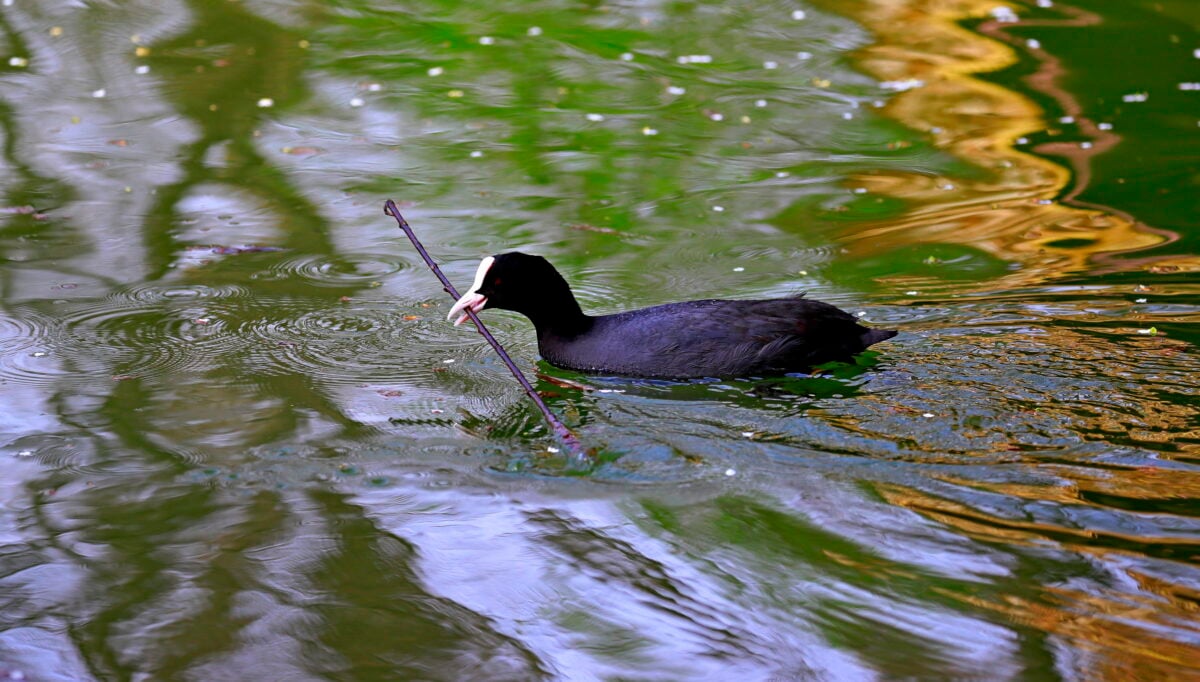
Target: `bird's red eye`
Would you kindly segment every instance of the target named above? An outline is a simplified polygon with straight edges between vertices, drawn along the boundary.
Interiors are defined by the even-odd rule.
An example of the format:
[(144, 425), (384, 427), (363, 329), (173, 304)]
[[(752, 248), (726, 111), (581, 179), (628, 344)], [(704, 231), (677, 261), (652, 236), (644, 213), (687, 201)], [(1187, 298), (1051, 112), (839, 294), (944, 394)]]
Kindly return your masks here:
[(496, 278), (493, 282), (493, 286), (499, 286), (501, 283), (501, 278)]

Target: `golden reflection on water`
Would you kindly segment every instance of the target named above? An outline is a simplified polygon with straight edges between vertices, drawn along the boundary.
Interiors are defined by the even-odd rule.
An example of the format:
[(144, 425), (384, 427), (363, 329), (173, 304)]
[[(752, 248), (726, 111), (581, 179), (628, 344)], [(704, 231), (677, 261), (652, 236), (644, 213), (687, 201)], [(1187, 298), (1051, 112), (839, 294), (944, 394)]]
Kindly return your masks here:
[[(852, 177), (853, 185), (905, 203), (904, 213), (842, 235), (849, 259), (863, 259), (921, 244), (956, 244), (978, 249), (1020, 267), (997, 278), (961, 286), (993, 290), (1031, 286), (1076, 274), (1142, 270), (1147, 272), (1200, 269), (1195, 256), (1130, 256), (1178, 239), (1178, 235), (1145, 224), (1120, 211), (1079, 200), (1091, 179), (1091, 160), (1120, 144), (1121, 136), (1091, 120), (1076, 98), (1057, 84), (1065, 69), (1057, 57), (1036, 45), (1027, 48), (990, 17), (997, 3), (990, 0), (858, 0), (829, 7), (856, 19), (875, 33), (875, 40), (856, 55), (859, 66), (881, 81), (924, 83), (891, 98), (881, 111), (909, 127), (927, 133), (939, 148), (984, 170), (980, 174), (949, 179), (885, 169)], [(1200, 557), (1195, 539), (1148, 520), (1167, 515), (1195, 516), (1193, 501), (1200, 497), (1200, 476), (1174, 468), (1055, 462), (1053, 452), (1022, 452), (1029, 446), (1007, 437), (992, 440), (993, 449), (1011, 452), (1008, 468), (1035, 471), (1038, 483), (1015, 474), (1010, 481), (944, 473), (930, 476), (960, 493), (939, 495), (917, 487), (884, 482), (873, 486), (884, 500), (986, 544), (1007, 547), (1067, 549), (1114, 571), (1096, 586), (1032, 578), (1023, 591), (994, 594), (945, 591), (946, 595), (1071, 642), (1088, 662), (1086, 666), (1094, 679), (1170, 679), (1195, 662), (1196, 619), (1200, 597), (1183, 582), (1134, 571), (1133, 561), (1148, 556), (1193, 565)], [(1053, 400), (1033, 407), (1050, 420), (1077, 424), (1082, 438), (1146, 448), (1165, 460), (1192, 460), (1197, 450), (1194, 408), (1150, 391), (1118, 403)], [(1016, 45), (1037, 62), (1027, 84), (1053, 101), (1091, 143), (1049, 142), (1032, 151), (1066, 160), (1067, 167), (1015, 148), (1017, 138), (1053, 128), (1046, 112), (1027, 96), (976, 77), (1017, 63)], [(1102, 337), (1067, 338), (1079, 332), (1049, 329), (1044, 343), (1069, 351), (1067, 358), (1109, 376), (1127, 375), (1181, 349), (1155, 338), (1134, 357), (1098, 352), (1110, 347)], [(1096, 15), (1055, 2), (1057, 26), (1083, 28), (1101, 20)], [(986, 444), (988, 429), (963, 429), (959, 435)], [(957, 462), (953, 453), (922, 461)], [(983, 19), (975, 32), (958, 24)], [(993, 509), (988, 499), (1005, 500)]]
[[(882, 81), (920, 81), (925, 84), (894, 96), (883, 109), (884, 114), (931, 136), (936, 146), (985, 170), (982, 176), (949, 179), (895, 171), (870, 172), (853, 178), (854, 183), (874, 193), (903, 200), (909, 209), (902, 216), (843, 236), (850, 258), (866, 257), (915, 244), (959, 244), (979, 249), (1021, 268), (987, 284), (988, 288), (1025, 286), (1084, 271), (1109, 270), (1153, 267), (1169, 258), (1113, 262), (1112, 256), (1141, 251), (1175, 240), (1175, 234), (1147, 226), (1121, 211), (1081, 204), (1076, 198), (1090, 179), (1090, 158), (1115, 146), (1121, 137), (1085, 118), (1071, 95), (1057, 87), (1055, 78), (1064, 71), (1058, 60), (1040, 48), (1027, 51), (1040, 64), (1029, 85), (1055, 98), (1091, 138), (1090, 149), (1075, 143), (1056, 143), (1036, 149), (1069, 158), (1072, 169), (1014, 148), (1015, 139), (1048, 128), (1047, 113), (1021, 93), (978, 79), (975, 74), (993, 72), (1015, 64), (1019, 59), (998, 22), (985, 22), (979, 30), (996, 38), (991, 40), (960, 26), (958, 22), (989, 17), (996, 4), (990, 0), (862, 0), (829, 7), (856, 19), (873, 31), (877, 40), (857, 53), (856, 63)], [(1062, 23), (1080, 27), (1097, 20), (1094, 15), (1057, 4), (1056, 9), (1069, 15)], [(1170, 258), (1173, 268), (1190, 267), (1180, 257)]]
[[(1169, 679), (1194, 662), (1196, 648), (1169, 636), (1160, 636), (1155, 630), (1185, 628), (1199, 635), (1195, 623), (1200, 604), (1194, 591), (1132, 571), (1123, 571), (1122, 578), (1134, 578), (1146, 592), (1138, 593), (1115, 586), (1096, 593), (1059, 584), (1028, 583), (1028, 595), (1010, 592), (990, 597), (942, 590), (944, 595), (1003, 614), (1013, 621), (1065, 639), (1096, 657), (1087, 666), (1095, 679)], [(910, 487), (882, 483), (875, 488), (888, 502), (902, 506), (982, 541), (1036, 548), (1051, 540), (1083, 554), (1092, 554), (1120, 565), (1120, 554), (1138, 555), (1130, 548), (1141, 543), (1175, 545), (1186, 554), (1195, 545), (1165, 538), (1143, 538), (1039, 522), (1004, 518)], [(1063, 487), (1057, 495), (1049, 488), (1038, 491), (1008, 485), (995, 487), (995, 491), (1008, 494), (1035, 493), (1030, 498), (1069, 500), (1071, 487)], [(969, 481), (971, 486), (980, 487), (979, 481)]]

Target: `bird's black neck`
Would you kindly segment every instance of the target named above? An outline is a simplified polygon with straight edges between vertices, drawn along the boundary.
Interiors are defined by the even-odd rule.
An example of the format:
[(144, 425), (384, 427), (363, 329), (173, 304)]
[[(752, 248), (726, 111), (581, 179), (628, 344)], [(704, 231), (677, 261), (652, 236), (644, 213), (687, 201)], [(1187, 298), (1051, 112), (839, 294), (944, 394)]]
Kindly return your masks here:
[(532, 321), (540, 338), (548, 334), (566, 338), (574, 337), (590, 329), (594, 319), (584, 313), (568, 287), (564, 286), (560, 291), (557, 287), (545, 296), (539, 298), (535, 305), (519, 311)]

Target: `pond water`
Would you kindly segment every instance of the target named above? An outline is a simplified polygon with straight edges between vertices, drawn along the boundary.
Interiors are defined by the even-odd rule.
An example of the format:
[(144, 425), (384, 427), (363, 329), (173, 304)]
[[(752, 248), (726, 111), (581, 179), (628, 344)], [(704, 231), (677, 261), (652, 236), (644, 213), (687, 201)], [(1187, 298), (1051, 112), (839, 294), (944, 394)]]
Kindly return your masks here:
[[(530, 2), (503, 9), (476, 3), (366, 0), (5, 0), (0, 8), (0, 463), (0, 680), (235, 679), (712, 679), (1179, 679), (1200, 676), (1200, 85), (1200, 6), (1188, 0), (747, 2)], [(859, 359), (811, 377), (681, 384), (578, 375), (538, 363), (531, 325), (509, 312), (483, 317), (588, 449), (569, 457), (478, 334), (444, 321), (450, 301), (381, 206), (392, 198), (455, 283), (468, 284), (480, 257), (516, 248), (550, 257), (590, 311), (607, 312), (691, 298), (776, 296), (802, 291), (902, 333)]]

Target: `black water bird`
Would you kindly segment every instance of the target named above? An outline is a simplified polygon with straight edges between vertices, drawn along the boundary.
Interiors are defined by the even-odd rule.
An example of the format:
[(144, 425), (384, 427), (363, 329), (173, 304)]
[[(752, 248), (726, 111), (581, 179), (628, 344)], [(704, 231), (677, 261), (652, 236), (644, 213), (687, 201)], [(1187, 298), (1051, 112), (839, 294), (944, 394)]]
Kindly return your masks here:
[(512, 310), (530, 318), (536, 329), (540, 355), (550, 364), (577, 371), (648, 378), (751, 377), (803, 372), (828, 361), (846, 360), (875, 343), (894, 337), (897, 331), (865, 328), (851, 315), (829, 304), (797, 296), (765, 300), (697, 300), (668, 304), (608, 315), (590, 316), (582, 311), (565, 280), (545, 258), (516, 252), (483, 258), (471, 287), (453, 306), (448, 317), (457, 325), (468, 319), (466, 309), (477, 312), (490, 308)]

